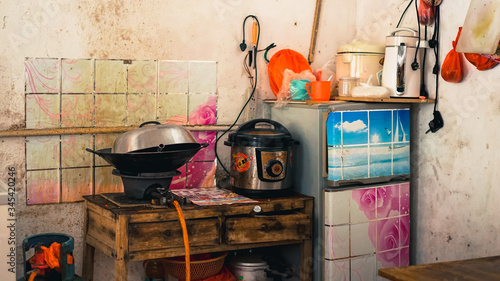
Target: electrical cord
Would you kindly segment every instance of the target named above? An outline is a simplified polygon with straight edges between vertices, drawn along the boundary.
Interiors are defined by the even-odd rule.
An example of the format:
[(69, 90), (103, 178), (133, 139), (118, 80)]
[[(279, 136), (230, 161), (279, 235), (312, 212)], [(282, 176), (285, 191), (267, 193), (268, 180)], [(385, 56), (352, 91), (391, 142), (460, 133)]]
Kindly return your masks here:
[(418, 10), (417, 1), (414, 1), (416, 12), (417, 21), (418, 29), (418, 39), (415, 54), (414, 60), (412, 64), (411, 65), (412, 68), (415, 72), (419, 67), (419, 65), (417, 59), (418, 52), (420, 47), (420, 43), (421, 31), (419, 20), (419, 14)]
[[(216, 158), (218, 162), (228, 175), (230, 173), (228, 170), (223, 164), (219, 157), (217, 150), (217, 146), (220, 139), (232, 129), (236, 124), (255, 93), (257, 84), (258, 77), (257, 64), (257, 60), (254, 60), (254, 77), (252, 78), (250, 73), (251, 73), (249, 68), (246, 64), (246, 60), (249, 55), (248, 52), (244, 60), (244, 67), (247, 73), (249, 74), (250, 84), (252, 88), (251, 94), (240, 111), (238, 115), (235, 120), (230, 127), (217, 137), (215, 145), (215, 150), (214, 148)], [(257, 22), (258, 31), (257, 32), (257, 38), (255, 46), (255, 50), (258, 50), (258, 46), (260, 38), (260, 24), (257, 18), (253, 15), (248, 15), (243, 22), (243, 39), (241, 44), (239, 45), (243, 52), (246, 48), (246, 44), (244, 50), (241, 45), (244, 45), (245, 25), (246, 20), (251, 17)], [(271, 45), (267, 48), (272, 48)], [(258, 51), (263, 51), (262, 49)]]
[(413, 3), (413, 0), (411, 0), (408, 4), (404, 11), (403, 12), (400, 18), (396, 27), (397, 28), (399, 28), (400, 25), (404, 16), (412, 3)]

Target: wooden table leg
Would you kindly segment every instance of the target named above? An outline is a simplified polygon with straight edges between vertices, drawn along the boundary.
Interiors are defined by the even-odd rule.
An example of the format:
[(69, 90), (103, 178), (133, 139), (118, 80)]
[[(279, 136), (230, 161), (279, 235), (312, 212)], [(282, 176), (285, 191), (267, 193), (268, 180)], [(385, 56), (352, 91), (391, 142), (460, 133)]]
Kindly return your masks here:
[(313, 243), (312, 239), (313, 233), (313, 201), (306, 201), (305, 209), (304, 210), (306, 214), (310, 216), (311, 220), (310, 231), (311, 231), (309, 239), (303, 241), (300, 247), (300, 281), (309, 281), (313, 280)]
[(117, 255), (115, 262), (115, 270), (114, 281), (127, 281), (128, 269), (128, 217), (124, 216), (119, 216), (118, 221), (116, 227), (115, 239), (116, 239), (115, 243), (115, 247)]
[(94, 261), (95, 248), (89, 244), (84, 242), (83, 268), (82, 276), (84, 280), (89, 281), (93, 281)]

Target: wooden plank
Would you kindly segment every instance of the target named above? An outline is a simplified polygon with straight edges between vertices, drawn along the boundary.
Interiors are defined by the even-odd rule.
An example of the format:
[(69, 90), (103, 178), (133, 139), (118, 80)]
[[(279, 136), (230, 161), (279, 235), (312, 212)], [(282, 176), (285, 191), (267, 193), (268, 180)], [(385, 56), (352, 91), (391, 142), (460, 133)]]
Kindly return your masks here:
[(111, 220), (106, 217), (99, 214), (89, 209), (87, 211), (88, 227), (86, 235), (93, 237), (101, 242), (101, 243), (110, 247), (114, 247), (115, 243), (115, 220)]
[(397, 281), (411, 281), (424, 280), (428, 281), (449, 280), (469, 280), (473, 281), (496, 280), (500, 280), (500, 256), (492, 256), (483, 258), (427, 264), (393, 268), (379, 269), (378, 274), (383, 277)]
[(226, 218), (226, 228), (225, 241), (229, 244), (238, 244), (264, 242), (268, 242), (284, 240), (293, 240), (310, 239), (311, 235), (311, 230), (310, 225), (311, 221), (311, 217), (305, 214), (293, 214), (289, 215), (283, 215), (255, 217)]
[(99, 250), (106, 255), (111, 258), (115, 258), (116, 256), (116, 252), (114, 248), (115, 247), (111, 247), (104, 244), (100, 241), (93, 237), (87, 235), (85, 238), (85, 243), (86, 243)]
[(114, 280), (117, 281), (127, 281), (128, 267), (129, 258), (128, 255), (129, 250), (128, 246), (129, 242), (128, 229), (128, 217), (124, 216), (119, 216), (116, 225), (116, 239), (115, 243), (116, 255), (115, 263)]
[[(313, 276), (313, 266), (314, 262), (313, 253), (313, 244), (312, 237), (303, 241), (300, 246), (301, 257), (300, 260), (300, 281), (307, 281), (312, 280)], [(313, 200), (308, 200), (305, 208), (304, 213), (312, 218), (313, 214)], [(311, 219), (308, 225), (309, 229), (313, 229), (313, 220)]]
[[(129, 251), (135, 251), (160, 249), (168, 247), (184, 247), (183, 236), (181, 226), (178, 220), (174, 221), (149, 223), (135, 223), (129, 225)], [(189, 246), (208, 245), (216, 245), (220, 243), (220, 222), (217, 217), (212, 219), (190, 220), (186, 220), (186, 224), (188, 232)]]
[[(174, 221), (178, 220), (178, 214), (174, 208), (170, 208), (166, 209), (155, 209), (141, 210), (133, 214), (130, 214), (130, 223), (142, 223), (164, 221)], [(186, 220), (207, 218), (220, 216), (221, 212), (215, 209), (205, 208), (201, 210), (200, 208), (186, 207), (182, 207), (184, 216)]]
[[(230, 244), (225, 244), (210, 246), (198, 246), (190, 247), (190, 254), (196, 254), (216, 252), (231, 251), (256, 248), (278, 246), (284, 245), (299, 244), (303, 241), (301, 240), (294, 241), (281, 241), (262, 243), (236, 244), (228, 245)], [(177, 247), (175, 248), (166, 248), (162, 249), (131, 252), (129, 253), (130, 261), (138, 261), (142, 260), (164, 258), (180, 256), (185, 256), (184, 247)]]

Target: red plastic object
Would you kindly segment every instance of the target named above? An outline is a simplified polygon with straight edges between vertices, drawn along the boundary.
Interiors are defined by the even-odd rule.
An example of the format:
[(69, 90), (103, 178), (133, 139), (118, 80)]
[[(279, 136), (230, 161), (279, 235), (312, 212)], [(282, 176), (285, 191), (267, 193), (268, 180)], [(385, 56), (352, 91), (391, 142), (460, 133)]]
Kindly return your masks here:
[(282, 85), (283, 76), (285, 69), (289, 69), (296, 73), (299, 73), (305, 70), (310, 70), (312, 73), (312, 70), (307, 60), (299, 53), (290, 49), (283, 49), (274, 54), (270, 60), (268, 67), (268, 74), (271, 89), (276, 97)]

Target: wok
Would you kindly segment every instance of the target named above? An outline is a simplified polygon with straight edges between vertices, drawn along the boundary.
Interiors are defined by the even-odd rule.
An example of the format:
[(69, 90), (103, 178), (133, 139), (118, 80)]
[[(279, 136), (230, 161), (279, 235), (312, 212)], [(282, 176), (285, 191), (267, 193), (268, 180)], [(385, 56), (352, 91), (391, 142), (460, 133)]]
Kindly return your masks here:
[(96, 151), (88, 148), (86, 150), (99, 156), (120, 171), (134, 173), (153, 173), (166, 172), (178, 169), (189, 161), (199, 150), (208, 146), (208, 143), (187, 143), (183, 144), (169, 145), (162, 147), (160, 151), (158, 147), (153, 147), (125, 153), (112, 153), (110, 148), (101, 149)]

